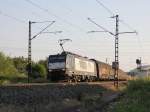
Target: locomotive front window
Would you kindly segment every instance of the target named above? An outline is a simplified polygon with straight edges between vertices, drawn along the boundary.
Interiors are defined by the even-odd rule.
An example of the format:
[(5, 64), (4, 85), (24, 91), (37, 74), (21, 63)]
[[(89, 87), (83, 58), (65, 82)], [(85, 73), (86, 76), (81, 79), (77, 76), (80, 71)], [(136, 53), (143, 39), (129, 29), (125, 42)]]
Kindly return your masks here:
[(65, 62), (66, 58), (65, 60), (65, 56), (50, 56), (49, 58), (49, 62), (52, 63), (61, 62)]

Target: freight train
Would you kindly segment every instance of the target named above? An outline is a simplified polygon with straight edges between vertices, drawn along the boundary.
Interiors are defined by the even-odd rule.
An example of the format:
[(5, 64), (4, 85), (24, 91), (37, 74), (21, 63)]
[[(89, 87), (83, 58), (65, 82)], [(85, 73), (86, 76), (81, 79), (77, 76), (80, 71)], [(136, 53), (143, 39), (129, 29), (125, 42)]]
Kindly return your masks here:
[[(113, 80), (114, 78), (114, 73), (111, 65), (98, 61), (94, 59), (89, 59), (86, 57), (81, 56), (70, 52), (63, 52), (60, 54), (54, 55), (50, 55), (48, 59), (48, 73), (47, 78), (53, 81), (75, 81), (73, 82), (82, 81), (88, 81), (105, 80)], [(119, 69), (119, 80), (127, 80), (129, 77), (125, 72)]]

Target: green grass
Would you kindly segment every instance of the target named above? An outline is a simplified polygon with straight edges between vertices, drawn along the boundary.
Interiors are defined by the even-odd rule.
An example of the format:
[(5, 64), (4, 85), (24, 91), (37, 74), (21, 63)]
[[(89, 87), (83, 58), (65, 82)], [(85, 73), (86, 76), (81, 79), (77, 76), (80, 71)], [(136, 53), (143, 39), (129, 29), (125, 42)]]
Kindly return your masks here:
[[(22, 73), (23, 74), (18, 74), (15, 76), (0, 76), (0, 85), (12, 84), (23, 83), (28, 83), (28, 79), (27, 75), (26, 75)], [(30, 83), (46, 83), (51, 82), (45, 78), (31, 78), (30, 76)]]
[(128, 86), (126, 90), (125, 91), (125, 96), (118, 101), (115, 105), (112, 110), (112, 112), (150, 112), (150, 78), (147, 78), (143, 79), (139, 79), (131, 81), (130, 81)]
[(0, 76), (0, 85), (10, 84), (15, 83), (26, 83), (27, 81), (27, 76), (24, 74), (18, 74), (20, 75), (12, 76), (7, 77), (9, 76)]

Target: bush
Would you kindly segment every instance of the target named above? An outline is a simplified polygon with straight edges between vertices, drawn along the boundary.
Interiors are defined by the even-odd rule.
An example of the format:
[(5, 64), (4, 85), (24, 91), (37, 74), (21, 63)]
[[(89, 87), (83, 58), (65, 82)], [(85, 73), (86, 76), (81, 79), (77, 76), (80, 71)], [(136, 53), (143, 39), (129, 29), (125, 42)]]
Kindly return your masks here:
[(23, 57), (24, 56), (20, 57), (16, 57), (12, 59), (15, 67), (18, 71), (20, 73), (28, 74), (26, 72), (26, 67), (28, 63), (28, 59)]
[(8, 78), (16, 77), (20, 74), (19, 73), (15, 67), (11, 58), (6, 56), (2, 53), (0, 51), (0, 77), (10, 77)]
[(0, 53), (0, 85), (3, 84), (14, 83), (23, 82), (21, 81), (25, 82), (26, 78), (26, 77), (24, 73), (19, 73), (17, 69), (14, 64), (13, 59), (9, 58), (11, 57), (5, 56), (1, 51)]
[(45, 65), (40, 64), (36, 64), (32, 66), (32, 77), (35, 78), (46, 78), (46, 72), (47, 74), (46, 69), (44, 66)]
[[(7, 82), (14, 83), (23, 82), (23, 83), (27, 81), (27, 73), (28, 67), (27, 69), (28, 62), (27, 58), (21, 57), (9, 58), (11, 57), (5, 56), (1, 51), (0, 54), (0, 84), (4, 84), (2, 83)], [(41, 78), (45, 79), (46, 78), (47, 70), (46, 71), (47, 64), (47, 60), (40, 60), (38, 63), (32, 62), (33, 63), (32, 68), (32, 73), (30, 77), (33, 78)]]

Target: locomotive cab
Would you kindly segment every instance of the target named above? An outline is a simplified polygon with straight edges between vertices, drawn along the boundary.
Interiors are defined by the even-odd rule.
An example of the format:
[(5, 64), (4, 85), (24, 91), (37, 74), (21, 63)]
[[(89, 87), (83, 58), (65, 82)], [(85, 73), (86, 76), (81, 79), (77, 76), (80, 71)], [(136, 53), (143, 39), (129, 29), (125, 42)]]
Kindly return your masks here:
[(56, 55), (50, 55), (48, 61), (48, 74), (47, 78), (53, 80), (63, 80), (65, 77), (64, 78), (66, 66), (66, 54), (64, 53)]

